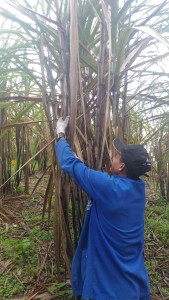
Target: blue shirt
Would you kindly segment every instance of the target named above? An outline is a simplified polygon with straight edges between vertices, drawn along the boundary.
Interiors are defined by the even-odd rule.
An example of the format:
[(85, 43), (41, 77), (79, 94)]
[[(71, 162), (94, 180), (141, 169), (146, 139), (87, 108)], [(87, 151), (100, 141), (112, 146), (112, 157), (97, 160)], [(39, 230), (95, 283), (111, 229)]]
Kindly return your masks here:
[(149, 281), (147, 271), (144, 264), (143, 252), (144, 240), (144, 219), (145, 197), (145, 184), (141, 179), (135, 180), (120, 176), (111, 176), (107, 173), (90, 169), (74, 155), (65, 139), (61, 139), (56, 145), (56, 150), (61, 168), (72, 177), (75, 181), (88, 195), (91, 200), (92, 205), (88, 204), (84, 223), (76, 251), (73, 259), (72, 268), (72, 287), (74, 296), (82, 296), (82, 299), (109, 300), (139, 300), (142, 296), (144, 300), (150, 293)]

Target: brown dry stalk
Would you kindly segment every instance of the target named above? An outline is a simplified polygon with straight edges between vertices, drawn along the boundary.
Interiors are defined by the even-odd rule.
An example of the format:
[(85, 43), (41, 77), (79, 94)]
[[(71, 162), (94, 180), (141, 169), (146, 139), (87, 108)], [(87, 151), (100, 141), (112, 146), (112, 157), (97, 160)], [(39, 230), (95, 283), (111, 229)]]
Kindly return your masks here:
[(9, 178), (0, 186), (0, 190), (3, 186), (5, 186), (8, 181), (12, 179), (10, 178), (12, 178), (22, 169), (28, 164), (38, 155), (42, 152), (50, 145), (55, 141), (55, 138), (54, 138), (49, 142), (41, 149), (34, 155), (23, 165)]

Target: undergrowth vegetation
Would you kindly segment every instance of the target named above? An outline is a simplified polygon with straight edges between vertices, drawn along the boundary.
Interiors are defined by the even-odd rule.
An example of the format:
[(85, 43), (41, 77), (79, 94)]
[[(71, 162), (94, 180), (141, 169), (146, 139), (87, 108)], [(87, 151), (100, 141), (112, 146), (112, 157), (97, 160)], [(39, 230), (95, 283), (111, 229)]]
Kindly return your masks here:
[(160, 197), (159, 199), (155, 199), (149, 202), (145, 211), (145, 248), (144, 252), (146, 260), (146, 265), (149, 273), (151, 284), (151, 291), (153, 295), (158, 295), (159, 299), (169, 299), (169, 266), (168, 262), (169, 252), (169, 206), (164, 199)]
[[(17, 192), (30, 193), (30, 177), (38, 172), (43, 172), (42, 176), (48, 172), (48, 178), (44, 197), (42, 215), (46, 212), (46, 206), (50, 205), (47, 214), (54, 212), (53, 217), (54, 228), (53, 233), (56, 265), (60, 266), (65, 261), (64, 271), (69, 273), (74, 252), (82, 225), (85, 208), (86, 196), (67, 176), (59, 167), (55, 151), (55, 129), (58, 118), (70, 115), (70, 125), (67, 132), (67, 139), (76, 155), (91, 168), (104, 170), (109, 169), (110, 161), (114, 153), (113, 140), (116, 136), (126, 143), (144, 143), (148, 148), (153, 162), (152, 175), (154, 184), (159, 184), (160, 195), (169, 200), (169, 115), (168, 86), (169, 36), (168, 28), (169, 10), (169, 1), (133, 0), (116, 0), (112, 1), (84, 0), (37, 0), (33, 1), (21, 0), (0, 0), (0, 7), (0, 65), (2, 71), (0, 75), (0, 163), (0, 195), (13, 194)], [(23, 235), (24, 240), (20, 246), (24, 262), (28, 260), (28, 249), (33, 249), (35, 242), (40, 247), (41, 240), (37, 231), (33, 236), (38, 236), (39, 240), (33, 241), (30, 233), (33, 229), (27, 219), (26, 224), (32, 229)], [(0, 210), (0, 217), (5, 222), (9, 221), (8, 212), (3, 204)], [(33, 187), (41, 186), (41, 180), (37, 180)], [(14, 218), (15, 214), (13, 205), (10, 215)], [(165, 234), (165, 228), (161, 228), (161, 235)], [(53, 208), (51, 204), (53, 197), (55, 202)], [(14, 251), (17, 253), (17, 245)]]
[(60, 271), (56, 266), (53, 242), (53, 216), (51, 216), (51, 220), (49, 222), (47, 215), (42, 222), (41, 211), (41, 202), (38, 200), (42, 197), (36, 198), (30, 198), (29, 203), (25, 203), (25, 208), (22, 212), (22, 214), (15, 224), (6, 225), (2, 223), (0, 225), (0, 256), (1, 260), (0, 267), (0, 299), (10, 299), (16, 296), (22, 296), (22, 299), (28, 299), (28, 295), (34, 294), (34, 290), (38, 289), (41, 295), (39, 299), (71, 299), (70, 281), (65, 278), (64, 268), (60, 267)]

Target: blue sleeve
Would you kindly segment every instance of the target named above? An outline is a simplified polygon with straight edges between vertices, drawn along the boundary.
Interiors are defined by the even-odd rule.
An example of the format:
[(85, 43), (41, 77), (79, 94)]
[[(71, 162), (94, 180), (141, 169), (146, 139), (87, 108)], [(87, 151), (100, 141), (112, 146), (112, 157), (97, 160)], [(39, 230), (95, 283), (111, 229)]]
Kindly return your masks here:
[(107, 178), (108, 174), (98, 171), (93, 170), (88, 168), (83, 162), (79, 160), (79, 158), (75, 156), (70, 147), (64, 138), (63, 137), (56, 145), (56, 151), (61, 169), (63, 170), (71, 176), (74, 180), (88, 195), (94, 199), (95, 197), (95, 192), (102, 188), (106, 178)]

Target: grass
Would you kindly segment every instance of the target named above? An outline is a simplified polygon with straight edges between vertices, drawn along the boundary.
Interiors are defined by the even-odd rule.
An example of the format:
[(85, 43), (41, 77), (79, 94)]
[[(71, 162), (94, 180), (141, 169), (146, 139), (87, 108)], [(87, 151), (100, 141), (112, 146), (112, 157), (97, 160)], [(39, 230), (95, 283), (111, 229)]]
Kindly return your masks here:
[(169, 299), (169, 259), (168, 261), (169, 253), (169, 206), (164, 199), (160, 198), (153, 201), (147, 206), (145, 213), (146, 220), (145, 225), (145, 252), (146, 264), (149, 274), (151, 282), (151, 288), (152, 294), (157, 296), (161, 299)]
[(0, 300), (23, 297), (22, 299), (26, 300), (35, 290), (43, 284), (45, 289), (42, 289), (40, 299), (47, 299), (47, 297), (52, 297), (49, 299), (72, 299), (71, 295), (70, 284), (60, 277), (60, 281), (58, 281), (58, 270), (55, 263), (53, 240), (53, 228), (52, 219), (49, 223), (46, 216), (43, 223), (41, 217), (42, 203), (37, 203), (40, 201), (36, 198), (32, 198), (29, 202), (29, 206), (26, 206), (22, 213), (22, 218), (18, 224), (11, 224), (6, 227), (1, 222), (0, 227)]

